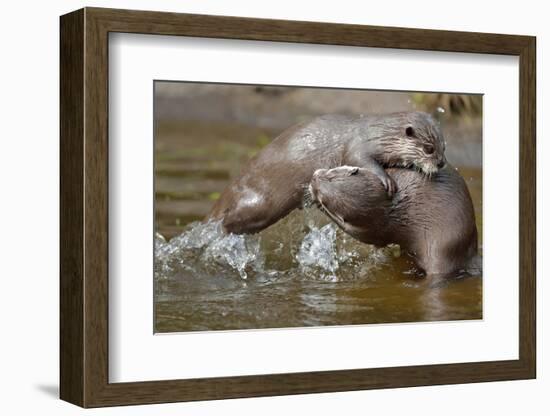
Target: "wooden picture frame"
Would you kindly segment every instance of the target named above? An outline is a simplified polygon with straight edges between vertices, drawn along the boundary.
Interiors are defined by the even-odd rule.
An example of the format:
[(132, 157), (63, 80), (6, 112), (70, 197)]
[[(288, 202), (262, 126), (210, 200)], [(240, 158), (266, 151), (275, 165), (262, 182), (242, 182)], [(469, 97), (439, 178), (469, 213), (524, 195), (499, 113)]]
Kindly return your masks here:
[[(86, 8), (61, 16), (60, 57), (61, 72), (60, 111), (61, 156), (60, 337), (60, 395), (62, 399), (83, 407), (91, 407), (327, 392), (536, 378), (535, 276), (536, 230), (536, 161), (535, 140), (536, 116), (535, 61), (536, 45), (534, 37), (522, 36), (335, 24), (93, 8)], [(520, 181), (519, 326), (519, 360), (514, 360), (297, 373), (122, 383), (110, 383), (108, 377), (108, 112), (108, 36), (110, 32), (305, 43), (509, 55), (519, 56)]]

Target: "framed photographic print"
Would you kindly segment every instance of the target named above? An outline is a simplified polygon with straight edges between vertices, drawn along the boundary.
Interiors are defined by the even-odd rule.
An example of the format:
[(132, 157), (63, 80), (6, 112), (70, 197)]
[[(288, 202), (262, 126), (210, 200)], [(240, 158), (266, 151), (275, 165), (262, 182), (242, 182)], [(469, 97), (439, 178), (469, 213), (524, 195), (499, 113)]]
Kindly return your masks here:
[(92, 407), (535, 378), (536, 371), (535, 294), (535, 41), (534, 37), (89, 8), (61, 16), (61, 398), (84, 407)]

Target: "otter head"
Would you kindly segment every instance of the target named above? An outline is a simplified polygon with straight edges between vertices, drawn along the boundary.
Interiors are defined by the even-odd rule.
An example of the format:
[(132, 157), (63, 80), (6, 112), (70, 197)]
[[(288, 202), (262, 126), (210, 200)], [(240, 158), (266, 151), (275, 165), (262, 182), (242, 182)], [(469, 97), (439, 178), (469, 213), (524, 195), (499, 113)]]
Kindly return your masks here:
[(373, 219), (385, 217), (382, 213), (391, 203), (379, 179), (367, 170), (349, 166), (342, 166), (332, 169), (320, 169), (315, 171), (309, 186), (309, 192), (313, 201), (323, 211), (341, 228), (353, 236), (363, 231), (364, 224), (373, 223)]
[(387, 167), (402, 167), (415, 168), (430, 177), (446, 164), (445, 153), (445, 142), (437, 122), (429, 114), (422, 112), (404, 112), (391, 114), (375, 119), (369, 127), (369, 135), (380, 141), (381, 162)]

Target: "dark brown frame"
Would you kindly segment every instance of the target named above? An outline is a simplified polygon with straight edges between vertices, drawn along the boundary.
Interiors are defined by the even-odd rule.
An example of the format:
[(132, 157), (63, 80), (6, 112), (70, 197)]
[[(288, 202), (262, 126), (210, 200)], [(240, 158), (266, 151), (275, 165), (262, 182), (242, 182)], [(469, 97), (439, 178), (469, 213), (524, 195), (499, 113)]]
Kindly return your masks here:
[[(60, 395), (63, 400), (85, 407), (91, 407), (340, 391), (536, 378), (535, 276), (536, 222), (535, 132), (536, 124), (536, 38), (524, 36), (443, 31), (291, 21), (91, 8), (85, 8), (60, 17), (60, 54), (61, 76), (60, 105), (61, 155), (60, 336)], [(116, 32), (357, 46), (511, 55), (519, 56), (520, 74), (520, 188), (519, 359), (515, 360), (282, 374), (124, 383), (109, 383), (108, 374), (108, 38), (109, 32)]]

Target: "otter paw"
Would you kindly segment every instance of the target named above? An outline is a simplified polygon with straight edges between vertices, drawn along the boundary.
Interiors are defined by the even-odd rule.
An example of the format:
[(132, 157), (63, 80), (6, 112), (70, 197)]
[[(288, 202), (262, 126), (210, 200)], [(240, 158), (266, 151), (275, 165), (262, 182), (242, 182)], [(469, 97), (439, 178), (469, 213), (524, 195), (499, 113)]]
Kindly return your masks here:
[(391, 177), (387, 176), (385, 177), (380, 178), (383, 185), (389, 197), (393, 196), (397, 190), (397, 186), (395, 182)]

